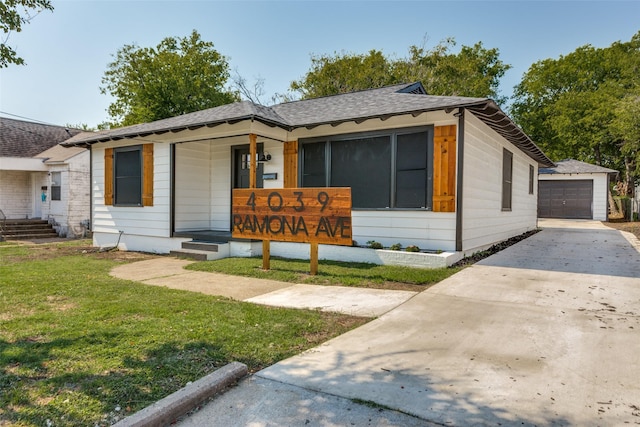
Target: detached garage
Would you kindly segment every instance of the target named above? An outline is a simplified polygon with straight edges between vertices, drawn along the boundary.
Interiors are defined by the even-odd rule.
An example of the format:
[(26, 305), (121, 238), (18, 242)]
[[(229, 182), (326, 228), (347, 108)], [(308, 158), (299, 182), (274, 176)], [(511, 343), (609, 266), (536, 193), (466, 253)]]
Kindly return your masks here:
[(590, 219), (604, 221), (608, 220), (608, 192), (610, 175), (615, 175), (617, 171), (575, 160), (570, 159), (557, 162), (554, 168), (539, 168), (538, 211), (538, 218)]

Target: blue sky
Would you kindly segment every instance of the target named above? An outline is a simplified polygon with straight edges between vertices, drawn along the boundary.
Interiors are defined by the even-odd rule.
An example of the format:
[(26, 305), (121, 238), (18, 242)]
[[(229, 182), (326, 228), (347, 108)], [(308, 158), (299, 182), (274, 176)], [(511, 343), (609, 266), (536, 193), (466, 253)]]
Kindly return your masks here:
[(230, 67), (252, 83), (257, 78), (264, 78), (265, 100), (275, 93), (285, 93), (291, 81), (302, 77), (309, 68), (311, 54), (364, 53), (375, 48), (390, 56), (406, 57), (409, 46), (425, 44), (428, 49), (447, 37), (454, 37), (458, 47), (481, 41), (486, 48), (499, 48), (501, 60), (514, 66), (501, 81), (502, 94), (509, 95), (533, 62), (566, 54), (585, 44), (603, 48), (616, 41), (628, 41), (640, 28), (640, 1), (455, 1), (263, 1), (76, 0), (53, 0), (54, 11), (41, 13), (19, 33), (13, 33), (8, 41), (27, 62), (26, 66), (13, 66), (0, 70), (0, 112), (54, 124), (84, 124), (95, 126), (109, 118), (106, 110), (112, 99), (100, 93), (101, 79), (113, 55), (124, 45), (155, 46), (166, 36), (185, 37), (196, 29), (204, 40), (213, 42), (217, 50), (228, 58)]

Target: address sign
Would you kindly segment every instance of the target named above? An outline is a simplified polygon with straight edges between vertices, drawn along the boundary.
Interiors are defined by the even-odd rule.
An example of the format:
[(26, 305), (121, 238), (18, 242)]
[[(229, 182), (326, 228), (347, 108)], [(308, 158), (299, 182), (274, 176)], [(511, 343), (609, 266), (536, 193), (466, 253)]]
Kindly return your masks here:
[(232, 224), (232, 236), (236, 238), (296, 242), (308, 242), (352, 246), (351, 197), (351, 188), (298, 188), (276, 189), (233, 189)]

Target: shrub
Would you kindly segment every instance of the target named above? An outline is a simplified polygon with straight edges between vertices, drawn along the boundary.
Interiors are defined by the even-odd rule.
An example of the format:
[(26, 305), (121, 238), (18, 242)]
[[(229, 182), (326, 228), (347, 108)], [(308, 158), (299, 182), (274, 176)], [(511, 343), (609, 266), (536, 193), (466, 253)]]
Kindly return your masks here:
[(383, 248), (382, 244), (376, 241), (368, 241), (367, 244), (369, 248), (376, 249), (381, 249)]
[(397, 244), (394, 244), (390, 246), (390, 250), (398, 251), (401, 250), (401, 244), (399, 243), (395, 243)]
[(414, 245), (410, 245), (406, 247), (405, 251), (410, 252), (419, 252), (420, 250), (420, 248), (418, 246)]

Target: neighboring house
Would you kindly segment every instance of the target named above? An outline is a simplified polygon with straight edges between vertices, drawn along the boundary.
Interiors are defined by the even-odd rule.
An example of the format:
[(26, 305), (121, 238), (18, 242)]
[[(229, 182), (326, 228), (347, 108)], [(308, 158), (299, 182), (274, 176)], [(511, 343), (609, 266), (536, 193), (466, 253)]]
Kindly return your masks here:
[[(552, 166), (552, 162), (490, 99), (428, 96), (420, 82), (287, 103), (266, 107), (245, 101), (162, 120), (75, 138), (72, 144), (92, 148), (93, 213), (92, 219), (94, 244), (101, 247), (119, 244), (121, 249), (168, 253), (193, 237), (218, 241), (231, 232), (231, 188), (248, 187), (255, 178), (257, 187), (276, 188), (339, 186), (352, 188), (352, 238), (361, 246), (374, 239), (387, 247), (396, 243), (439, 253), (448, 265), (461, 257), (537, 227), (537, 166)], [(271, 255), (309, 257), (308, 245), (272, 242)], [(251, 242), (232, 240), (228, 254), (259, 255), (262, 246)], [(320, 258), (351, 259), (345, 252), (354, 248), (320, 246)]]
[(42, 218), (52, 223), (58, 234), (63, 237), (77, 237), (87, 232), (90, 215), (90, 152), (84, 147), (64, 147), (59, 144), (82, 132), (62, 127), (0, 117), (0, 209), (8, 219), (29, 219)]
[(590, 219), (604, 221), (608, 221), (608, 199), (610, 178), (619, 172), (614, 170), (571, 159), (558, 161), (554, 167), (544, 168), (539, 169), (538, 217), (545, 218)]

